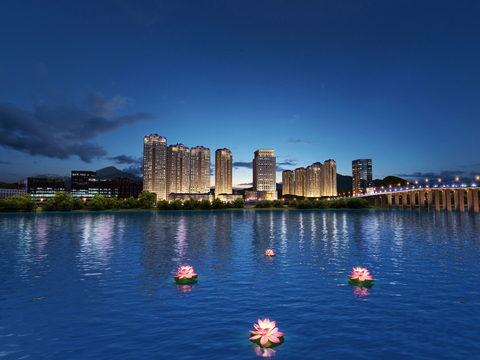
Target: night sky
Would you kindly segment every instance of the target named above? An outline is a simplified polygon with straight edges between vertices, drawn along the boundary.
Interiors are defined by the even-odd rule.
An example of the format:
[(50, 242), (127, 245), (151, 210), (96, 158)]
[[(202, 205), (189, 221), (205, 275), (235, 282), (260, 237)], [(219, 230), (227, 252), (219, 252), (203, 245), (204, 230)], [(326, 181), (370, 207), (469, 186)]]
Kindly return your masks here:
[(337, 162), (337, 173), (351, 176), (351, 161), (360, 158), (372, 158), (374, 178), (396, 175), (410, 180), (441, 177), (446, 181), (454, 175), (466, 180), (480, 174), (479, 132), (480, 126), (480, 1), (278, 1), (176, 1), (84, 0), (79, 1), (1, 1), (0, 6), (0, 181), (11, 182), (37, 174), (69, 176), (71, 170), (96, 170), (111, 165), (140, 175), (144, 136), (154, 133), (167, 137), (168, 144), (182, 143), (189, 147), (202, 145), (212, 150), (212, 166), (216, 149), (226, 147), (232, 151), (234, 163), (234, 186), (251, 183), (253, 152), (259, 148), (275, 149), (278, 167), (277, 182), (281, 182), (281, 171), (333, 159)]

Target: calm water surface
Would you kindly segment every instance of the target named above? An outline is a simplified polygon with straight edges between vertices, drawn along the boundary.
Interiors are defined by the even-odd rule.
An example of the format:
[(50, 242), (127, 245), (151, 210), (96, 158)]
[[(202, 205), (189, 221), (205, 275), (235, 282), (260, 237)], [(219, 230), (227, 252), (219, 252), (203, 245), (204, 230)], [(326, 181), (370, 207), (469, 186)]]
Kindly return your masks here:
[[(11, 359), (140, 359), (254, 359), (261, 355), (287, 359), (480, 359), (480, 236), (479, 214), (380, 210), (261, 210), (257, 211), (133, 212), (0, 214), (0, 358)], [(269, 354), (251, 346), (248, 332), (257, 318), (276, 320), (280, 331), (285, 332), (285, 342)], [(376, 280), (371, 290), (349, 286), (347, 277), (352, 266), (367, 267)], [(199, 282), (192, 286), (176, 286), (171, 279), (177, 266), (191, 264), (199, 275)], [(266, 248), (273, 248), (278, 256), (269, 260), (261, 255)]]

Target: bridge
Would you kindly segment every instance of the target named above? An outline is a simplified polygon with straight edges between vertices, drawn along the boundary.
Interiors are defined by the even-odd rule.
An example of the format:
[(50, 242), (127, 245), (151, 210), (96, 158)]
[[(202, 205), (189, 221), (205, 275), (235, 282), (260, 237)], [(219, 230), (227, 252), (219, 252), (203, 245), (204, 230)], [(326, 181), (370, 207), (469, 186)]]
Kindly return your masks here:
[[(372, 193), (358, 195), (355, 197), (368, 198), (374, 198), (376, 206), (392, 209), (409, 209), (429, 210), (453, 212), (451, 211), (462, 212), (466, 211), (473, 213), (479, 213), (479, 189), (474, 183), (470, 186), (462, 185), (435, 185), (430, 187), (429, 185), (419, 185), (408, 187), (392, 188), (379, 190)], [(465, 193), (467, 201), (465, 205)]]

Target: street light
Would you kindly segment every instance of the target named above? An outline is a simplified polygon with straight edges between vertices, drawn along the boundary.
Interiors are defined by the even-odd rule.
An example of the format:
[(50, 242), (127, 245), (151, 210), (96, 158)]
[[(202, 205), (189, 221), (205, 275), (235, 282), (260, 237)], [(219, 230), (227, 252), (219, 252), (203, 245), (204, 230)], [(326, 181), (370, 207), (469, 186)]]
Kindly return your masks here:
[(428, 184), (429, 179), (427, 178), (425, 180)]

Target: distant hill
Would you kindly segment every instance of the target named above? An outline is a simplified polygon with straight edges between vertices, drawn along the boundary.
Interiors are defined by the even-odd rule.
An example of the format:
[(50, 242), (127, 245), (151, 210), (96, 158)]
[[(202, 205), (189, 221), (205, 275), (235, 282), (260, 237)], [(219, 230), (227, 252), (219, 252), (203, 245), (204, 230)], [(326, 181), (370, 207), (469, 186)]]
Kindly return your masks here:
[(0, 188), (3, 189), (17, 189), (17, 183), (10, 183), (0, 182)]
[(394, 176), (388, 176), (383, 179), (384, 180), (379, 180), (377, 179), (373, 181), (375, 187), (382, 186), (394, 185), (397, 186), (400, 182), (400, 186), (405, 186), (407, 182), (407, 180)]
[(97, 178), (100, 179), (114, 179), (118, 177), (127, 177), (137, 181), (142, 181), (142, 178), (139, 177), (131, 173), (122, 171), (113, 166), (108, 167), (98, 170), (96, 170)]

